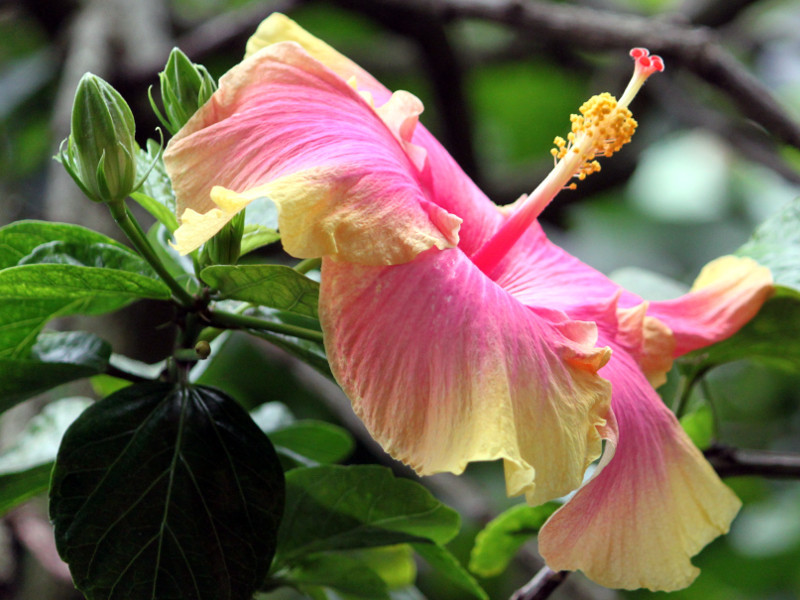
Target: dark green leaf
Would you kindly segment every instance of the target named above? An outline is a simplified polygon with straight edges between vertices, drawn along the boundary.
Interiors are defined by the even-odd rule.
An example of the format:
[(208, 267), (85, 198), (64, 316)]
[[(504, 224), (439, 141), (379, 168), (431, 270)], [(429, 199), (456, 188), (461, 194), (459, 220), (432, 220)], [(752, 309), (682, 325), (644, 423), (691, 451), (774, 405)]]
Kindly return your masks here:
[(560, 504), (551, 502), (535, 507), (523, 504), (515, 506), (496, 517), (477, 535), (471, 555), (469, 566), (470, 571), (482, 577), (490, 577), (502, 573), (524, 542), (536, 534), (553, 512), (559, 508)]
[(354, 442), (352, 436), (342, 428), (322, 421), (304, 420), (286, 426), (273, 432), (268, 435), (278, 451), (286, 450), (316, 463), (328, 464), (342, 461), (350, 455), (354, 447)]
[(364, 562), (341, 554), (316, 554), (309, 557), (303, 558), (294, 565), (285, 578), (302, 586), (311, 585), (326, 587), (358, 598), (366, 598), (372, 600), (389, 600), (388, 589), (384, 580)]
[(785, 206), (779, 213), (762, 224), (755, 232), (749, 241), (737, 250), (736, 254), (740, 256), (749, 256), (770, 269), (777, 284), (800, 290), (800, 197)]
[(488, 595), (451, 553), (444, 547), (436, 544), (416, 543), (411, 546), (429, 565), (453, 585), (474, 597), (484, 600), (488, 600)]
[(64, 333), (45, 333), (40, 336), (31, 351), (31, 357), (26, 359), (0, 359), (0, 411), (6, 410), (15, 404), (36, 394), (68, 382), (98, 374), (106, 369), (111, 350), (107, 342), (91, 334), (79, 332), (68, 332)]
[(134, 253), (123, 245), (101, 234), (77, 225), (30, 220), (25, 220), (12, 223), (0, 229), (0, 269), (16, 266), (21, 260), (31, 253), (39, 246), (56, 240), (71, 246), (87, 246), (100, 245), (114, 248), (119, 251), (123, 251), (135, 257)]
[(293, 312), (310, 317), (317, 318), (319, 284), (290, 268), (282, 265), (246, 265), (234, 266), (219, 265), (205, 268), (200, 275), (201, 279), (214, 288), (220, 291), (224, 298), (239, 300), (282, 310)]
[(90, 600), (154, 598), (161, 600), (248, 600), (264, 579), (275, 548), (275, 537), (284, 501), (283, 478), (277, 458), (268, 440), (236, 402), (215, 389), (162, 383), (131, 385), (92, 406), (69, 428), (62, 443), (53, 476), (50, 507), (59, 553), (69, 563), (75, 584)]
[(431, 541), (444, 544), (457, 534), (461, 519), (456, 512), (439, 502), (422, 486), (409, 480), (395, 478), (389, 469), (373, 465), (345, 466), (326, 466), (294, 469), (286, 474), (287, 492), (287, 510), (279, 532), (278, 551), (279, 558), (287, 562), (313, 552), (391, 545), (399, 543)]
[(91, 404), (90, 400), (83, 398), (65, 398), (49, 404), (37, 415), (30, 420), (12, 446), (5, 450), (0, 456), (0, 515), (4, 513), (32, 497), (46, 490), (49, 485), (50, 475), (60, 442), (67, 427)]
[(790, 371), (800, 371), (800, 292), (785, 287), (777, 286), (775, 295), (767, 301), (756, 316), (735, 335), (709, 347), (685, 355), (681, 360), (682, 369), (691, 371), (702, 370), (718, 365), (743, 359), (751, 359)]

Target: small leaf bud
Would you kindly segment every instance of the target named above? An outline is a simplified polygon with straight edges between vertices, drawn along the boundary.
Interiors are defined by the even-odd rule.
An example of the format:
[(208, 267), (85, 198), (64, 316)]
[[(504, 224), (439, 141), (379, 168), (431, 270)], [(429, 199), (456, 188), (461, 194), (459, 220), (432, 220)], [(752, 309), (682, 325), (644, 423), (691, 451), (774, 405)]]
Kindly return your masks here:
[(174, 135), (205, 102), (209, 99), (216, 89), (215, 81), (203, 66), (192, 63), (188, 57), (178, 48), (173, 48), (164, 70), (159, 74), (161, 95), (166, 116), (161, 115), (151, 95), (151, 104), (156, 114), (166, 129)]
[(136, 161), (137, 147), (135, 139), (135, 124), (131, 110), (119, 93), (104, 80), (90, 73), (86, 73), (78, 84), (72, 111), (71, 132), (67, 142), (67, 149), (60, 152), (59, 158), (68, 172), (89, 198), (97, 202), (113, 202), (122, 200), (138, 187), (136, 180)]

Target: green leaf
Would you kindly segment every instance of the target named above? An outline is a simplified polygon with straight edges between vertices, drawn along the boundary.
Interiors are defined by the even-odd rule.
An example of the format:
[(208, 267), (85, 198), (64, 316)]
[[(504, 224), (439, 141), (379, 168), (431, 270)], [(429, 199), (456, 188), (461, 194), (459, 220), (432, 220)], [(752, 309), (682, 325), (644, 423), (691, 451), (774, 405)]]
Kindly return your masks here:
[(269, 441), (236, 401), (216, 390), (203, 387), (183, 387), (165, 382), (132, 385), (102, 400), (85, 411), (67, 431), (58, 454), (51, 490), (50, 508), (59, 554), (68, 562), (75, 584), (90, 600), (157, 598), (161, 600), (249, 600), (266, 575), (275, 547), (275, 539), (284, 501), (284, 484), (279, 462)]
[(319, 284), (288, 267), (280, 265), (242, 265), (236, 266), (219, 265), (206, 268), (200, 274), (201, 279), (213, 288), (219, 290), (224, 298), (238, 300), (296, 313), (314, 318), (318, 317), (318, 306)]
[(452, 585), (481, 600), (488, 600), (488, 595), (477, 582), (448, 550), (442, 546), (434, 544), (416, 543), (411, 546), (430, 566), (449, 581)]
[(391, 545), (399, 543), (432, 541), (436, 543), (445, 543), (458, 533), (460, 522), (459, 514), (438, 501), (422, 486), (409, 480), (395, 478), (389, 469), (373, 465), (345, 466), (326, 465), (317, 467), (295, 469), (286, 473), (287, 495), (287, 508), (278, 536), (278, 560), (288, 562), (313, 552)]
[(704, 370), (711, 367), (743, 359), (750, 359), (791, 372), (800, 371), (800, 293), (790, 288), (777, 286), (774, 296), (765, 303), (757, 315), (733, 336), (716, 344), (688, 354), (680, 359), (681, 369), (691, 371)]
[(83, 227), (69, 224), (30, 220), (25, 220), (12, 223), (0, 229), (0, 269), (17, 266), (21, 260), (33, 252), (37, 247), (54, 241), (58, 241), (71, 247), (92, 246), (99, 245), (126, 252), (133, 257), (138, 256), (125, 246), (104, 235)]
[(800, 197), (786, 204), (778, 214), (764, 222), (754, 233), (750, 240), (737, 250), (736, 255), (750, 257), (771, 270), (775, 283), (781, 285), (800, 290)]
[(291, 455), (298, 455), (315, 463), (329, 464), (339, 462), (347, 458), (352, 452), (354, 448), (354, 441), (352, 437), (345, 429), (322, 421), (302, 420), (273, 432), (269, 436), (278, 452), (287, 452)]
[(88, 267), (65, 264), (33, 264), (7, 268), (0, 272), (0, 357), (24, 357), (31, 346), (36, 336), (48, 321), (56, 317), (74, 314), (100, 314), (118, 309), (139, 298), (169, 299), (169, 290), (160, 280), (137, 273), (104, 268)]
[(714, 424), (713, 413), (711, 409), (708, 405), (704, 405), (680, 418), (680, 424), (695, 445), (701, 450), (705, 450), (710, 446), (714, 436)]
[(153, 139), (147, 141), (146, 150), (141, 148), (137, 155), (139, 171), (143, 173), (155, 161), (154, 165), (143, 183), (140, 194), (135, 192), (130, 196), (172, 233), (178, 226), (176, 215), (176, 202), (170, 179), (166, 173), (162, 157), (154, 160), (161, 150), (160, 144)]
[(168, 244), (171, 240), (171, 235), (162, 224), (156, 223), (147, 231), (147, 238), (157, 258), (171, 275), (191, 294), (196, 294), (200, 292), (201, 288), (200, 284), (194, 275), (194, 266), (191, 256), (182, 256)]
[(273, 229), (260, 225), (246, 225), (244, 231), (241, 241), (240, 255), (244, 255), (259, 248), (273, 243), (281, 239), (280, 233)]
[(62, 333), (42, 333), (31, 350), (31, 357), (26, 359), (10, 359), (0, 358), (0, 412), (6, 410), (19, 402), (36, 394), (68, 382), (98, 374), (106, 369), (111, 352), (110, 345), (98, 337), (91, 334), (80, 332), (66, 332)]
[(47, 489), (50, 481), (50, 476), (60, 442), (67, 428), (92, 402), (87, 398), (65, 398), (46, 405), (43, 410), (29, 421), (14, 443), (0, 455), (0, 515)]
[(560, 507), (560, 503), (551, 502), (535, 507), (531, 507), (525, 504), (517, 505), (502, 513), (488, 524), (477, 536), (471, 554), (469, 565), (470, 571), (482, 577), (489, 577), (498, 575), (504, 571), (521, 546), (530, 538), (536, 534), (552, 513)]
[(144, 298), (169, 300), (170, 295), (169, 288), (159, 280), (137, 273), (106, 268), (79, 266), (68, 264), (32, 264), (8, 268), (0, 271), (0, 298), (7, 300), (52, 299), (68, 300), (75, 299), (95, 299), (92, 310), (94, 314), (118, 308), (134, 300)]
[(53, 463), (47, 463), (22, 471), (9, 473), (0, 475), (0, 515), (4, 515), (9, 511), (48, 489)]
[(105, 268), (133, 272), (152, 278), (156, 276), (151, 267), (140, 257), (127, 249), (104, 243), (85, 244), (55, 240), (39, 245), (19, 261), (18, 265), (43, 264), (64, 264), (77, 266)]
[(129, 196), (149, 213), (172, 234), (178, 227), (178, 222), (176, 216), (164, 205), (152, 197), (142, 192), (134, 192)]
[(338, 554), (316, 554), (299, 560), (286, 575), (286, 579), (297, 584), (302, 588), (305, 584), (325, 587), (359, 598), (364, 598), (372, 600), (389, 600), (388, 589), (385, 581), (363, 561), (336, 553)]

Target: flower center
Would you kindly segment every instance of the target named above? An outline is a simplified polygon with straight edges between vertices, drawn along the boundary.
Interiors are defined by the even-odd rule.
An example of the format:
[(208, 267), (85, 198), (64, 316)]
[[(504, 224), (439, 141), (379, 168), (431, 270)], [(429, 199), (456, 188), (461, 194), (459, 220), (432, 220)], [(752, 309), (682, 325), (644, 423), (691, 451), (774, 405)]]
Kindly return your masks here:
[(662, 59), (643, 48), (635, 48), (629, 53), (635, 62), (634, 74), (619, 101), (607, 93), (593, 96), (580, 107), (578, 115), (571, 115), (571, 130), (566, 140), (557, 136), (554, 141), (555, 147), (551, 151), (555, 161), (554, 168), (532, 193), (517, 206), (512, 214), (493, 236), (470, 258), (490, 278), (496, 266), (544, 209), (563, 188), (575, 189), (576, 183), (572, 179), (582, 180), (601, 169), (596, 159), (601, 156), (610, 157), (631, 139), (637, 125), (627, 107), (648, 77), (655, 72), (665, 70)]

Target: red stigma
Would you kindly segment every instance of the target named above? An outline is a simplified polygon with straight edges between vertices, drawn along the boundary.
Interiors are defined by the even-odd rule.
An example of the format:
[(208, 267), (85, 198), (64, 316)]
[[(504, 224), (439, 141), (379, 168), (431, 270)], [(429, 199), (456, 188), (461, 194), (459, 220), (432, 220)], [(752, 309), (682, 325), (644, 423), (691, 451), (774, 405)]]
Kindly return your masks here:
[(662, 58), (657, 55), (650, 55), (648, 48), (637, 47), (630, 50), (630, 55), (636, 63), (637, 69), (641, 69), (648, 75), (656, 71), (660, 72), (665, 70), (664, 63)]

